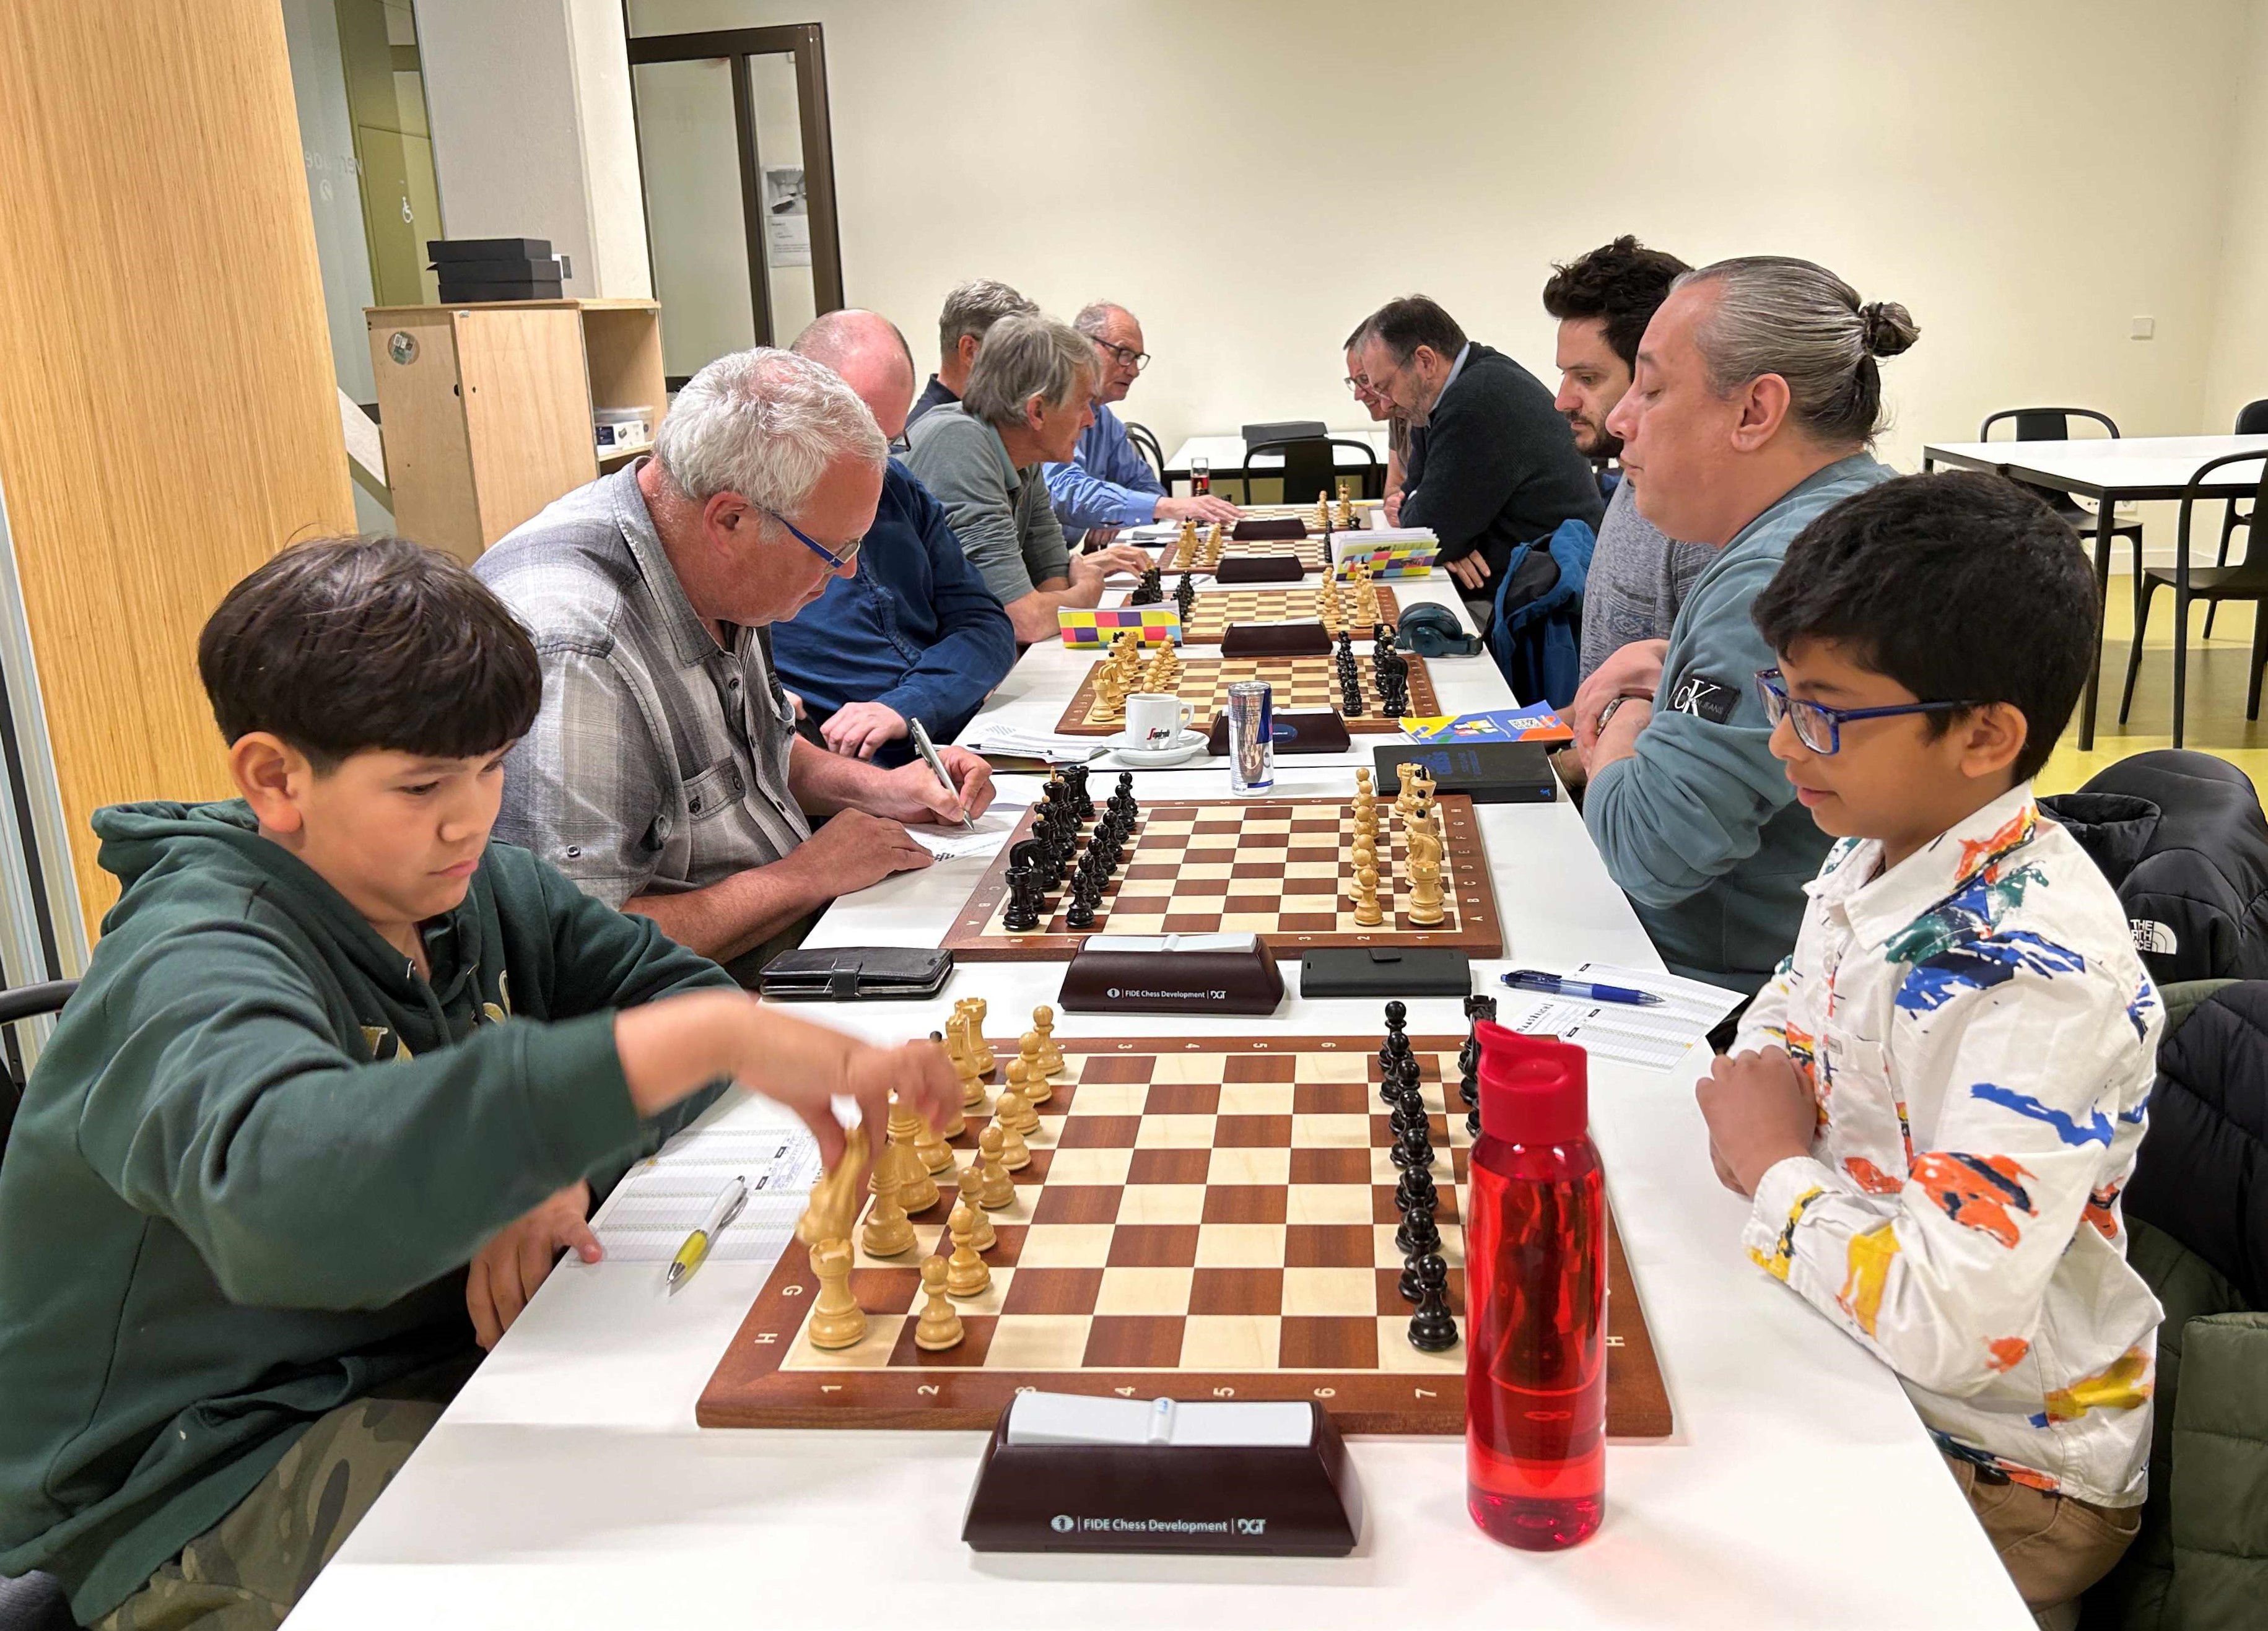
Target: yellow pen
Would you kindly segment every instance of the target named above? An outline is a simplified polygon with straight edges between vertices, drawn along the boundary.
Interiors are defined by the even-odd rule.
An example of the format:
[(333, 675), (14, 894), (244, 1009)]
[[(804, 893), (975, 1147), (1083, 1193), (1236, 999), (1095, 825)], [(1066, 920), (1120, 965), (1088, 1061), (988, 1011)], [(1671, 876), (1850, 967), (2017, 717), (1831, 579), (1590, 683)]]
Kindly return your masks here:
[(745, 1205), (747, 1191), (744, 1178), (736, 1176), (720, 1192), (703, 1224), (688, 1237), (667, 1268), (666, 1283), (668, 1290), (673, 1293), (706, 1259), (718, 1235), (738, 1216)]

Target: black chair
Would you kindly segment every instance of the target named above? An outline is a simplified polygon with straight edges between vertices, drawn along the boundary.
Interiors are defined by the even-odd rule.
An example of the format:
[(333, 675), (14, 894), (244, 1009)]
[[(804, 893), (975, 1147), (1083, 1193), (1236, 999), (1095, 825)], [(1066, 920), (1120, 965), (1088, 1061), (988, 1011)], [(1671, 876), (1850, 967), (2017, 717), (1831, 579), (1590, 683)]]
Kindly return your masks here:
[[(2071, 441), (2070, 422), (2073, 417), (2099, 424), (2113, 440), (2122, 436), (2117, 425), (2105, 414), (2085, 408), (2026, 408), (2004, 410), (1989, 415), (1979, 428), (1978, 441), (1990, 441), (1992, 427), (2004, 421), (2015, 421), (2015, 441)], [(2069, 493), (2014, 479), (2036, 495), (2086, 540), (2093, 540), (2098, 526), (2098, 515), (2083, 509)], [(2112, 535), (2130, 539), (2134, 556), (2134, 573), (2138, 584), (2141, 577), (2142, 527), (2139, 522), (2114, 523)]]
[(1161, 444), (1152, 431), (1138, 422), (1127, 422), (1124, 427), (1130, 442), (1135, 449), (1150, 465), (1163, 484), (1165, 467)]
[[(60, 1010), (79, 983), (73, 979), (0, 990), (0, 1029), (6, 1036), (5, 1057), (0, 1057), (0, 1152), (4, 1152), (25, 1087), (26, 1073), (12, 1028), (17, 1023)], [(36, 1572), (11, 1579), (0, 1579), (0, 1631), (76, 1631), (77, 1620), (71, 1615), (63, 1587), (52, 1576)]]
[[(2248, 528), (2245, 557), (2235, 567), (2191, 567), (2185, 588), (2171, 567), (2146, 568), (2138, 579), (2135, 623), (2119, 716), (2122, 725), (2127, 718), (2138, 675), (2150, 602), (2160, 584), (2172, 584), (2176, 590), (2172, 746), (2183, 746), (2188, 604), (2192, 599), (2250, 600), (2255, 606), (2247, 719), (2258, 719), (2264, 661), (2268, 663), (2268, 616), (2262, 605), (2268, 602), (2268, 551), (2257, 531)], [(2179, 546), (2186, 556), (2195, 505), (2204, 496), (2199, 487), (2209, 473), (2228, 465), (2263, 462), (2262, 453), (2235, 452), (2212, 459), (2197, 467), (2180, 499)], [(2268, 464), (2264, 464), (2253, 501), (2255, 509), (2268, 499)]]
[[(1285, 460), (1281, 474), (1284, 484), (1282, 502), (1288, 504), (1311, 503), (1320, 496), (1336, 496), (1336, 481), (1343, 474), (1359, 474), (1363, 484), (1360, 496), (1367, 499), (1382, 496), (1385, 467), (1371, 444), (1350, 438), (1312, 437), (1259, 442), (1247, 445), (1244, 462), (1248, 501), (1252, 481), (1265, 474), (1252, 468), (1255, 459), (1263, 453), (1280, 453)], [(1362, 454), (1362, 464), (1354, 470), (1344, 470), (1337, 464), (1335, 448), (1350, 448)]]
[[(2247, 404), (2237, 415), (2233, 433), (2240, 436), (2268, 434), (2268, 400), (2257, 400)], [(2248, 511), (2241, 513), (2235, 502), (2231, 500), (2226, 507), (2223, 526), (2215, 563), (2217, 567), (2226, 567), (2233, 533), (2240, 526), (2250, 528), (2253, 514)], [(2210, 604), (2204, 627), (2205, 638), (2212, 637), (2219, 604)]]
[(4, 1150), (26, 1082), (26, 1073), (13, 1028), (18, 1023), (59, 1011), (79, 984), (76, 980), (60, 980), (0, 990), (0, 1032), (4, 1032), (4, 1053), (0, 1053), (0, 1150)]

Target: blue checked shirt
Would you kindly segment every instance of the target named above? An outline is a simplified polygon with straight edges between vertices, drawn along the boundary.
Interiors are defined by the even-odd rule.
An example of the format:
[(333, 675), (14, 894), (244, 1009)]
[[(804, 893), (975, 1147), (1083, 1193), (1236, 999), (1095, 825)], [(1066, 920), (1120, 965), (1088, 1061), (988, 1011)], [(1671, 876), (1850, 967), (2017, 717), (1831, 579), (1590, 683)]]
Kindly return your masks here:
[[(812, 718), (822, 721), (852, 701), (879, 702), (909, 719), (918, 718), (940, 744), (958, 735), (1014, 662), (1015, 642), (1009, 617), (965, 555), (942, 506), (902, 464), (890, 461), (875, 519), (863, 540), (855, 577), (832, 579), (821, 599), (771, 628), (775, 665), (784, 682), (803, 698)], [(903, 764), (914, 752), (902, 738), (878, 750), (878, 763)]]
[(1067, 535), (1073, 537), (1093, 528), (1145, 525), (1155, 520), (1157, 501), (1167, 494), (1153, 470), (1131, 444), (1124, 426), (1107, 404), (1095, 404), (1094, 423), (1080, 434), (1073, 462), (1043, 465), (1043, 478), (1057, 516)]

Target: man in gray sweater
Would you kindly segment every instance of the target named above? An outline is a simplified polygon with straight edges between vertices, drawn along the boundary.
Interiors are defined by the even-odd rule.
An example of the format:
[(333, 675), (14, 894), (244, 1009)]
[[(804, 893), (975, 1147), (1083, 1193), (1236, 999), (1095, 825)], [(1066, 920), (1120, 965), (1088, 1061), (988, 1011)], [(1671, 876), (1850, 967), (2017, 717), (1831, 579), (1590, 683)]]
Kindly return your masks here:
[[(1593, 461), (1616, 458), (1622, 445), (1605, 423), (1631, 385), (1639, 341), (1675, 278), (1690, 268), (1680, 259), (1624, 236), (1555, 269), (1543, 293), (1543, 307), (1558, 321), (1557, 362), (1562, 378), (1554, 407), (1568, 419), (1577, 450)], [(1690, 584), (1717, 553), (1708, 545), (1669, 540), (1639, 512), (1632, 484), (1622, 481), (1613, 489), (1599, 533), (1584, 591), (1579, 675), (1587, 680), (1614, 650), (1632, 641), (1666, 639)]]
[(1153, 563), (1147, 551), (1121, 545), (1073, 556), (1055, 512), (1040, 467), (1070, 460), (1080, 433), (1090, 423), (1098, 374), (1094, 348), (1086, 337), (1060, 322), (1036, 314), (1007, 316), (992, 325), (975, 358), (961, 400), (936, 406), (909, 427), (906, 465), (946, 509), (947, 520), (968, 557), (1008, 613), (1019, 643), (1029, 644), (1057, 635), (1060, 607), (1095, 607), (1112, 570), (1138, 574)]
[(1606, 422), (1624, 444), (1624, 467), (1642, 514), (1669, 536), (1708, 543), (1718, 551), (1679, 611), (1668, 640), (1628, 643), (1607, 659), (1577, 694), (1571, 722), (1590, 780), (1582, 816), (1607, 864), (1673, 972), (1753, 993), (1794, 944), (1806, 894), (1828, 846), (1773, 756), (1755, 676), (1776, 659), (1750, 620), (1751, 607), (1796, 534), (1817, 514), (1895, 474), (1867, 452), (1882, 417), (1878, 358), (1903, 352), (1918, 333), (1903, 306), (1868, 303), (1824, 268), (1794, 259), (1756, 257), (1720, 262), (1682, 276), (1650, 322), (1638, 349), (1636, 384)]

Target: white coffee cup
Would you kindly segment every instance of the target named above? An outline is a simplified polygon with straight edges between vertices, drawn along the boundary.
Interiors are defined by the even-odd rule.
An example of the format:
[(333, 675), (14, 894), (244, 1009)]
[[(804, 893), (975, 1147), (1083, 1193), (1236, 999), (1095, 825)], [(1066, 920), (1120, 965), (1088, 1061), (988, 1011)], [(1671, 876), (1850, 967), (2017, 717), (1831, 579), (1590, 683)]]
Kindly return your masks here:
[(1127, 744), (1138, 749), (1153, 751), (1177, 746), (1192, 716), (1193, 709), (1174, 695), (1163, 694), (1135, 694), (1127, 697), (1124, 705)]

